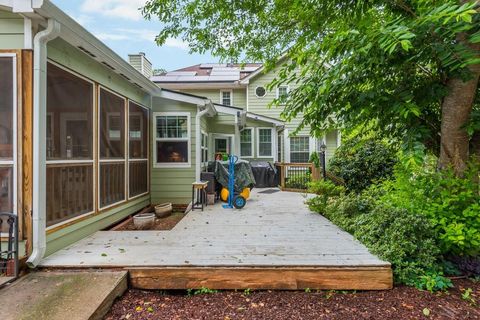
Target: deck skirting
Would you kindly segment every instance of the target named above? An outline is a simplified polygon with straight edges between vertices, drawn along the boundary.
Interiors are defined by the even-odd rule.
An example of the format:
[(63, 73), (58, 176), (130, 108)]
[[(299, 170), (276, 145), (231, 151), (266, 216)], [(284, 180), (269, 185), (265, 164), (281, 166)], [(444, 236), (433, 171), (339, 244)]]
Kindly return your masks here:
[(393, 285), (392, 271), (390, 266), (373, 266), (371, 267), (150, 267), (128, 268), (131, 286), (140, 289), (194, 289), (202, 288), (234, 290), (232, 289), (279, 290), (329, 289), (342, 290), (384, 290), (391, 289)]

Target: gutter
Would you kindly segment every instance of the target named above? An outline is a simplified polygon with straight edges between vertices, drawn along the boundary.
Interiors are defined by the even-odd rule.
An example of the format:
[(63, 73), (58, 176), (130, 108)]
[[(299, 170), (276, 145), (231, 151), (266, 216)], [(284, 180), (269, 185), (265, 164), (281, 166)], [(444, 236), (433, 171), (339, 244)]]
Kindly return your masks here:
[(196, 142), (196, 146), (195, 171), (195, 181), (200, 181), (201, 171), (201, 158), (202, 154), (201, 145), (201, 118), (207, 114), (211, 116), (215, 115), (216, 111), (212, 103), (209, 99), (206, 104), (204, 109), (201, 108), (204, 106), (197, 106), (197, 111), (195, 123), (196, 134), (195, 138)]
[(33, 43), (34, 52), (33, 97), (33, 203), (32, 207), (33, 233), (32, 245), (33, 249), (32, 253), (27, 261), (27, 265), (31, 268), (36, 267), (44, 256), (46, 249), (46, 151), (45, 147), (46, 135), (46, 78), (47, 56), (47, 43), (60, 35), (60, 25), (56, 20), (48, 19), (48, 24), (46, 29), (36, 34)]

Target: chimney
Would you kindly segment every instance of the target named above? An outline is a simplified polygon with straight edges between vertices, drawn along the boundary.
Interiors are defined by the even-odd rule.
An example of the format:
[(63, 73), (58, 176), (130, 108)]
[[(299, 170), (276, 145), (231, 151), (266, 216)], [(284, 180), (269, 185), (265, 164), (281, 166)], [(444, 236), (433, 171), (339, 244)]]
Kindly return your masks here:
[(137, 54), (130, 54), (128, 55), (129, 59), (129, 63), (137, 70), (141, 73), (147, 78), (151, 78), (153, 74), (152, 66), (151, 62), (147, 59), (144, 52), (140, 52)]

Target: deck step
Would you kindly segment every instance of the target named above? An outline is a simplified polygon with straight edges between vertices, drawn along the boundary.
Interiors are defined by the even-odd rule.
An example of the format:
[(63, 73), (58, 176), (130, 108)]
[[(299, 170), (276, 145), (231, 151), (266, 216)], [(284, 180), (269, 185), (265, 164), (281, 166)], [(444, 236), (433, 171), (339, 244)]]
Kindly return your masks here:
[(83, 270), (81, 271), (69, 271), (33, 272), (0, 290), (1, 311), (0, 319), (5, 320), (21, 319), (50, 320), (83, 320), (87, 319), (94, 320), (103, 318), (110, 308), (116, 298), (122, 295), (127, 288), (127, 271), (101, 271)]
[(134, 288), (145, 289), (191, 289), (204, 287), (212, 289), (243, 289), (302, 290), (307, 288), (314, 289), (359, 290), (384, 290), (391, 289), (393, 285), (392, 271), (390, 266), (373, 266), (371, 267), (150, 267), (128, 268), (131, 284)]

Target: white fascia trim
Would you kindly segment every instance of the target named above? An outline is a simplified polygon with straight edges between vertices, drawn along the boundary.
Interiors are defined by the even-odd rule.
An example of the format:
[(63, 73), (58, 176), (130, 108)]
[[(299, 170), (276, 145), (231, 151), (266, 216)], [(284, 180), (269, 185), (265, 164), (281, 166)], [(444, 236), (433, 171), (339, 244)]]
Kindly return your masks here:
[(115, 68), (112, 71), (118, 74), (122, 74), (130, 78), (130, 82), (139, 86), (145, 91), (151, 94), (158, 93), (161, 89), (123, 59), (116, 53), (101, 41), (89, 32), (69, 16), (49, 1), (40, 1), (32, 0), (32, 2), (39, 2), (32, 6), (38, 14), (45, 18), (53, 18), (62, 25), (60, 37), (75, 47), (81, 46), (96, 56), (93, 59), (100, 63), (105, 62)]
[(256, 113), (246, 112), (246, 117), (255, 120), (257, 120), (269, 123), (271, 123), (277, 126), (284, 126), (285, 123), (283, 121), (274, 119), (272, 118), (257, 114)]
[(179, 92), (174, 92), (163, 90), (162, 90), (155, 96), (162, 98), (172, 100), (179, 101), (191, 104), (203, 106), (206, 106), (212, 102), (208, 99), (199, 97), (195, 97), (191, 95), (183, 94)]
[(227, 114), (236, 116), (239, 113), (237, 112), (244, 113), (244, 111), (239, 109), (223, 106), (218, 105), (214, 105), (214, 109), (215, 108), (217, 112)]

